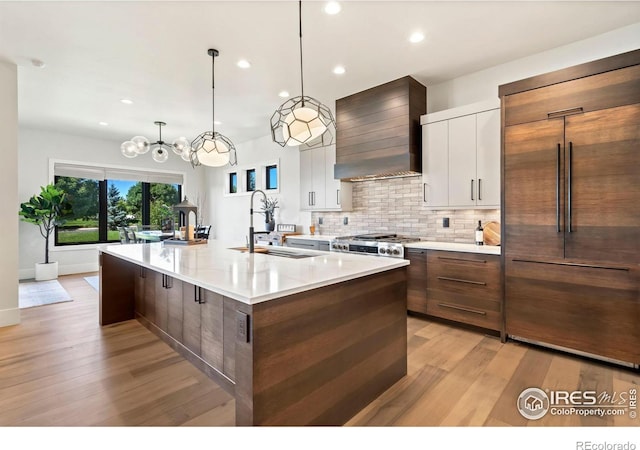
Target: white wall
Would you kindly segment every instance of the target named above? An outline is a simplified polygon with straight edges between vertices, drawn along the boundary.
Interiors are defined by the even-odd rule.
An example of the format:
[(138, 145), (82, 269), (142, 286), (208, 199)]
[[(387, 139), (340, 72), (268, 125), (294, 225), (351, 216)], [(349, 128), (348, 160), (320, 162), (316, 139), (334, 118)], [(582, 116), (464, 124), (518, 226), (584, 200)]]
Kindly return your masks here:
[(20, 317), (18, 306), (18, 213), (19, 208), (18, 193), (18, 120), (17, 97), (17, 67), (13, 64), (0, 62), (0, 136), (2, 136), (2, 164), (0, 164), (0, 190), (2, 194), (4, 207), (0, 209), (0, 220), (3, 240), (2, 253), (0, 260), (0, 327), (19, 323)]
[(427, 109), (429, 113), (497, 97), (499, 85), (606, 57), (640, 48), (640, 23), (628, 26), (573, 43), (463, 76), (435, 85), (427, 86)]
[[(280, 208), (276, 209), (276, 223), (294, 223), (307, 229), (311, 219), (309, 212), (300, 212), (299, 150), (295, 147), (281, 147), (272, 141), (270, 135), (258, 139), (241, 143), (236, 145), (239, 166), (243, 166), (280, 159), (280, 193), (275, 195), (268, 194), (268, 196), (278, 198)], [(207, 197), (212, 213), (212, 232), (216, 239), (232, 244), (245, 245), (248, 234), (250, 219), (249, 211), (250, 205), (250, 194), (244, 194), (236, 196), (224, 196), (223, 191), (225, 178), (225, 168), (209, 168), (207, 173), (208, 177)], [(264, 216), (254, 213), (254, 227), (256, 231), (264, 231)], [(255, 209), (260, 209), (259, 194), (254, 197)]]
[[(166, 163), (159, 164), (152, 161), (150, 153), (133, 159), (127, 159), (120, 154), (120, 142), (77, 136), (54, 132), (20, 127), (19, 135), (18, 179), (16, 183), (18, 189), (19, 203), (27, 200), (31, 196), (40, 192), (40, 187), (54, 180), (50, 169), (50, 159), (81, 162), (101, 165), (185, 172), (185, 188), (183, 192), (193, 202), (204, 186), (204, 168), (195, 169), (175, 155), (171, 155)], [(51, 261), (59, 261), (59, 274), (79, 273), (98, 270), (96, 245), (57, 247), (51, 245), (50, 257)], [(19, 230), (19, 279), (34, 278), (34, 264), (44, 260), (44, 241), (36, 226), (20, 221)], [(17, 218), (17, 207), (15, 213)]]

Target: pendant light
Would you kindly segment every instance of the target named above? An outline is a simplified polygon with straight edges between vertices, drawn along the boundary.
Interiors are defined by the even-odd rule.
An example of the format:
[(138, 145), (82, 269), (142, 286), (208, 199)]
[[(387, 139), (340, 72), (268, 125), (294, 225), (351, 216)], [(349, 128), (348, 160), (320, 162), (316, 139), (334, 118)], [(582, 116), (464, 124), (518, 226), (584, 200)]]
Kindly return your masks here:
[(333, 141), (333, 135), (330, 130), (332, 127), (335, 131), (335, 121), (331, 110), (316, 99), (304, 95), (302, 37), (302, 1), (299, 1), (299, 34), (300, 62), (301, 96), (295, 97), (282, 104), (271, 117), (272, 140), (282, 146), (296, 146), (303, 145), (310, 147), (321, 145), (330, 145)]
[(133, 158), (146, 153), (150, 150), (152, 145), (155, 145), (152, 150), (152, 157), (155, 162), (162, 163), (168, 160), (169, 148), (176, 154), (182, 157), (183, 160), (190, 161), (189, 156), (190, 147), (189, 142), (185, 137), (179, 137), (170, 145), (162, 140), (162, 126), (166, 126), (166, 122), (157, 121), (153, 123), (159, 127), (159, 137), (157, 141), (152, 143), (144, 136), (135, 136), (130, 141), (126, 141), (121, 144), (121, 151), (124, 156), (128, 158)]
[(220, 167), (229, 164), (233, 166), (237, 164), (236, 148), (229, 138), (215, 131), (215, 102), (214, 91), (215, 87), (214, 68), (214, 63), (215, 59), (219, 54), (218, 50), (213, 49), (209, 49), (208, 53), (212, 58), (212, 126), (211, 131), (207, 131), (202, 133), (191, 142), (190, 159), (192, 166), (197, 166), (202, 165), (214, 167)]

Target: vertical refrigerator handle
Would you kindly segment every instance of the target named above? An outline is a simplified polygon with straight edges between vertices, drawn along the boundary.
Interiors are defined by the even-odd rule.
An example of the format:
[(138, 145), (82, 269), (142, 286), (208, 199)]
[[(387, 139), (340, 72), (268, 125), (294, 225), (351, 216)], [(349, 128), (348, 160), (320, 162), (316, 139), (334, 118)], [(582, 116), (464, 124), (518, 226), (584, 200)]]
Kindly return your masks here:
[(572, 231), (572, 154), (573, 146), (572, 142), (569, 142), (569, 147), (568, 170), (568, 179), (567, 183), (568, 189), (567, 199), (568, 203), (568, 215), (567, 217), (568, 221), (567, 226), (567, 230), (570, 234)]
[(556, 219), (557, 233), (561, 232), (560, 219), (560, 177), (561, 155), (561, 144), (558, 142), (557, 147), (556, 182)]

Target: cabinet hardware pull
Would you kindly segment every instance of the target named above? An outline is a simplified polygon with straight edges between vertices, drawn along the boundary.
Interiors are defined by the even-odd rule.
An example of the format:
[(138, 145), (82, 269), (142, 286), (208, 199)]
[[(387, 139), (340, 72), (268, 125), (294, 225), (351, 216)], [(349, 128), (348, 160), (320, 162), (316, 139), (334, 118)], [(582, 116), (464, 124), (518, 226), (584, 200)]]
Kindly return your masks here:
[(512, 259), (512, 262), (532, 263), (539, 264), (557, 265), (564, 266), (576, 267), (587, 268), (602, 269), (611, 270), (626, 271), (630, 271), (630, 267), (623, 267), (603, 266), (586, 264), (572, 263), (557, 262), (547, 261), (541, 261), (522, 259)]
[(426, 250), (422, 249), (415, 249), (407, 248), (407, 253), (412, 254), (425, 254), (426, 252)]
[(166, 286), (166, 279), (164, 274), (162, 274), (162, 288), (165, 288)]
[(469, 308), (461, 307), (462, 306), (453, 305), (445, 303), (438, 303), (438, 306), (457, 310), (476, 314), (481, 315), (486, 315), (486, 312)]
[(427, 203), (426, 194), (426, 188), (427, 184), (425, 183), (423, 183), (423, 200), (426, 204)]
[(315, 191), (312, 191), (312, 196), (313, 206), (317, 205), (316, 204), (316, 195)]
[(572, 108), (550, 112), (547, 114), (549, 119), (550, 118), (563, 117), (569, 115), (582, 113), (583, 111), (583, 107), (576, 107)]
[(337, 191), (337, 205), (338, 205), (342, 204), (340, 202), (340, 189), (335, 190)]
[(313, 193), (309, 192), (308, 193), (308, 206), (312, 206), (311, 195)]
[(572, 233), (572, 155), (573, 145), (571, 141), (569, 144), (569, 150), (568, 173), (568, 181), (567, 179), (568, 191), (567, 197), (568, 205), (568, 218), (567, 229), (568, 233)]
[(438, 276), (437, 279), (445, 281), (449, 281), (462, 283), (486, 286), (486, 282), (482, 282), (467, 280), (448, 277), (446, 277)]
[(476, 263), (487, 263), (487, 261), (485, 260), (476, 260), (460, 258), (438, 256), (438, 259), (444, 260), (455, 261), (467, 262)]
[(481, 179), (478, 179), (478, 200), (480, 201), (482, 200), (481, 195)]
[(194, 286), (194, 301), (199, 304), (204, 304), (205, 302), (202, 298), (202, 294), (201, 287), (197, 286)]
[(168, 289), (173, 287), (173, 278), (167, 275), (166, 274), (165, 283), (165, 288), (167, 288)]
[(561, 232), (560, 219), (560, 176), (561, 154), (561, 145), (559, 142), (557, 145), (557, 161), (556, 172), (557, 170), (556, 177), (556, 218), (557, 232), (559, 233)]
[(474, 198), (474, 181), (475, 180), (471, 179), (471, 199), (472, 201), (476, 200)]

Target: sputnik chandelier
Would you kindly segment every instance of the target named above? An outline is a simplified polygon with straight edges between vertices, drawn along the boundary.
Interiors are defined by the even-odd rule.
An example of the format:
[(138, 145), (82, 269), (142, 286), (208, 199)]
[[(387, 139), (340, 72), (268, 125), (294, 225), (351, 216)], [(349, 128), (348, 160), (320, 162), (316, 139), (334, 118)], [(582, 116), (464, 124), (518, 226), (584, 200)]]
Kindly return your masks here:
[(169, 156), (169, 150), (172, 150), (175, 154), (180, 156), (185, 161), (190, 162), (190, 145), (188, 140), (184, 137), (179, 137), (170, 145), (162, 140), (162, 128), (167, 123), (160, 121), (156, 121), (153, 123), (159, 127), (159, 137), (157, 141), (152, 143), (144, 136), (135, 136), (132, 139), (121, 144), (121, 151), (124, 156), (128, 158), (134, 158), (140, 155), (146, 154), (151, 148), (153, 160), (159, 163), (163, 163), (167, 161)]

